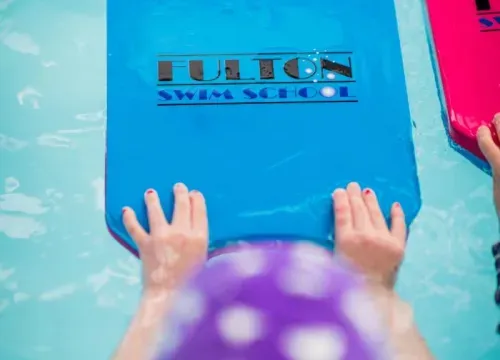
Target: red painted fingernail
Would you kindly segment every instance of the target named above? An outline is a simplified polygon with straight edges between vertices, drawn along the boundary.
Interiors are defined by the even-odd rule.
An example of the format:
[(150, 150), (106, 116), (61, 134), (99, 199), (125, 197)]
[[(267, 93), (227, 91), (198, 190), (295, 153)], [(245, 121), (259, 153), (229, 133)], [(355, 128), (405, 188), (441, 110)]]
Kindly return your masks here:
[(365, 189), (364, 192), (367, 196), (368, 195), (372, 193), (373, 192), (369, 189)]
[(400, 208), (401, 206), (399, 202), (396, 202), (394, 205), (395, 207)]
[(150, 189), (146, 191), (147, 194), (151, 194), (155, 191), (151, 189)]

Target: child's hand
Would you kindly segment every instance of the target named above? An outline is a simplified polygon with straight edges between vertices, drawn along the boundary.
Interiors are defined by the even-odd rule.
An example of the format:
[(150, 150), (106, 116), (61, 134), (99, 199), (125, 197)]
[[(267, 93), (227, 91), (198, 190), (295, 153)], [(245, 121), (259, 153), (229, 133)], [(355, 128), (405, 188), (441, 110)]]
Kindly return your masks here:
[(335, 245), (337, 253), (347, 258), (370, 280), (389, 288), (393, 288), (396, 280), (397, 271), (404, 257), (406, 237), (406, 225), (403, 210), (397, 202), (391, 208), (391, 230), (387, 225), (374, 192), (366, 188), (362, 194), (359, 184), (353, 182), (347, 186), (347, 191), (343, 189), (338, 189), (333, 193), (335, 221)]
[[(500, 218), (500, 149), (493, 139), (490, 129), (486, 126), (481, 126), (478, 130), (477, 135), (478, 143), (481, 150), (491, 167), (493, 176), (493, 188), (494, 192), (493, 197), (498, 217)], [(497, 134), (500, 134), (500, 113), (494, 116), (493, 124)]]
[(158, 194), (153, 190), (148, 190), (145, 195), (150, 230), (149, 235), (139, 223), (133, 210), (127, 207), (123, 211), (123, 222), (128, 232), (137, 244), (143, 267), (143, 274), (144, 288), (146, 292), (155, 291), (173, 290), (188, 276), (193, 269), (205, 261), (208, 244), (208, 223), (206, 206), (204, 198), (200, 192), (194, 191), (189, 192), (185, 184), (178, 184), (174, 187), (175, 203), (173, 217), (170, 223), (166, 219), (161, 206)]

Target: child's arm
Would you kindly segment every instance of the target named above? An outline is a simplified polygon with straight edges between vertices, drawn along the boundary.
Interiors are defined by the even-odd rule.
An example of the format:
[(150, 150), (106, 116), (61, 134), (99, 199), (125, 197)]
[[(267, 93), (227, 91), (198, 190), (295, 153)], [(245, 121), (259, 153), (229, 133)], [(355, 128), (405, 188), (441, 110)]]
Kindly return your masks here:
[(433, 360), (434, 358), (424, 339), (420, 333), (414, 320), (413, 310), (409, 304), (404, 301), (393, 291), (381, 286), (371, 286), (370, 292), (378, 308), (382, 315), (382, 320), (388, 331), (390, 345), (396, 360)]
[(172, 296), (167, 292), (150, 292), (144, 294), (140, 302), (139, 308), (133, 319), (131, 324), (119, 347), (113, 356), (113, 360), (147, 360), (152, 359), (157, 348), (157, 345), (160, 339), (161, 329), (165, 322), (166, 317), (171, 305), (171, 300)]

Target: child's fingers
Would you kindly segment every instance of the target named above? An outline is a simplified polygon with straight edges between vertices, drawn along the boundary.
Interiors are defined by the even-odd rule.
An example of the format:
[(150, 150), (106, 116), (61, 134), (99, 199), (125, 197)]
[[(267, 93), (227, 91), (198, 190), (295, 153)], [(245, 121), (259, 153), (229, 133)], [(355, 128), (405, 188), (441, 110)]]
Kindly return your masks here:
[(405, 220), (405, 215), (401, 206), (399, 203), (394, 203), (391, 209), (391, 231), (392, 235), (398, 239), (402, 243), (406, 242), (407, 230)]
[(387, 229), (387, 225), (384, 216), (382, 212), (376, 195), (374, 191), (370, 189), (365, 189), (363, 192), (363, 198), (367, 208), (371, 220), (374, 227), (378, 229)]
[[(489, 128), (485, 126), (481, 126), (478, 130), (477, 134), (478, 144), (483, 154), (486, 158), (488, 162), (494, 170), (499, 171), (500, 169), (500, 149), (494, 141), (491, 132)], [(497, 123), (500, 122), (500, 120), (495, 122)]]
[(336, 189), (333, 193), (333, 202), (334, 220), (335, 234), (336, 238), (341, 238), (343, 234), (344, 234), (352, 229), (352, 218), (351, 211), (348, 194), (345, 189)]
[(188, 188), (183, 183), (179, 183), (174, 186), (174, 192), (175, 200), (173, 216), (172, 221), (172, 225), (178, 226), (182, 228), (189, 228), (191, 225), (191, 205)]
[(208, 234), (208, 226), (207, 209), (205, 199), (203, 195), (198, 191), (191, 191), (189, 194), (191, 205), (191, 225), (196, 232), (204, 235)]
[(161, 204), (160, 199), (157, 192), (151, 189), (146, 191), (144, 196), (147, 210), (148, 222), (149, 222), (150, 232), (153, 233), (157, 230), (169, 224), (168, 223), (165, 217)]
[(351, 209), (351, 213), (353, 225), (354, 228), (361, 229), (366, 228), (366, 226), (370, 226), (371, 222), (369, 217), (368, 210), (363, 200), (362, 195), (361, 189), (358, 183), (354, 182), (347, 185), (347, 192), (349, 199)]
[(126, 207), (123, 210), (123, 215), (122, 217), (123, 223), (128, 233), (132, 238), (138, 245), (138, 246), (147, 239), (148, 235), (147, 233), (138, 221), (135, 213), (132, 208)]

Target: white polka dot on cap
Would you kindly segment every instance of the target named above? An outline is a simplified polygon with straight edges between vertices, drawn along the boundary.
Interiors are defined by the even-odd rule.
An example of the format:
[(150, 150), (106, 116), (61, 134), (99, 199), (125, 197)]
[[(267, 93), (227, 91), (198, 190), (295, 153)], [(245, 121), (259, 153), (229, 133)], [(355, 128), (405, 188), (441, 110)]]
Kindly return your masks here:
[(372, 301), (364, 291), (360, 289), (351, 289), (342, 294), (341, 303), (342, 310), (357, 330), (364, 336), (368, 338), (372, 341), (379, 342), (383, 340), (383, 330), (380, 323), (380, 317), (377, 316), (376, 309)]
[(286, 294), (316, 299), (323, 298), (327, 295), (327, 288), (325, 287), (324, 272), (319, 272), (311, 273), (305, 270), (302, 266), (296, 264), (288, 268), (281, 269), (281, 270), (277, 276), (276, 281), (277, 286), (282, 292)]
[(217, 329), (222, 340), (228, 345), (232, 347), (246, 347), (264, 336), (265, 328), (264, 315), (257, 310), (247, 306), (241, 305), (234, 305), (221, 311), (217, 319)]
[(329, 288), (325, 286), (327, 273), (325, 267), (331, 265), (331, 260), (326, 251), (314, 245), (304, 242), (295, 244), (291, 250), (289, 260), (289, 266), (281, 268), (277, 274), (276, 278), (277, 286), (283, 293), (293, 295), (317, 299), (323, 298), (327, 295)]
[(229, 259), (237, 275), (244, 277), (251, 277), (263, 274), (265, 272), (267, 264), (266, 261), (266, 255), (262, 249), (247, 249), (240, 252), (234, 253), (230, 255), (232, 255)]
[(174, 310), (173, 308), (173, 313), (177, 322), (181, 325), (189, 325), (194, 323), (200, 320), (204, 315), (207, 307), (206, 300), (202, 294), (198, 291), (191, 288), (186, 288), (181, 291), (178, 296), (176, 300)]
[(291, 360), (340, 360), (345, 356), (347, 346), (345, 336), (341, 329), (330, 326), (319, 325), (315, 326), (307, 325), (306, 326), (289, 328), (282, 335), (280, 344), (282, 354)]
[(330, 266), (333, 262), (333, 255), (323, 248), (309, 242), (304, 241), (300, 241), (293, 245), (290, 251), (291, 256), (291, 260), (296, 263), (304, 263), (304, 266), (308, 265), (313, 266)]

